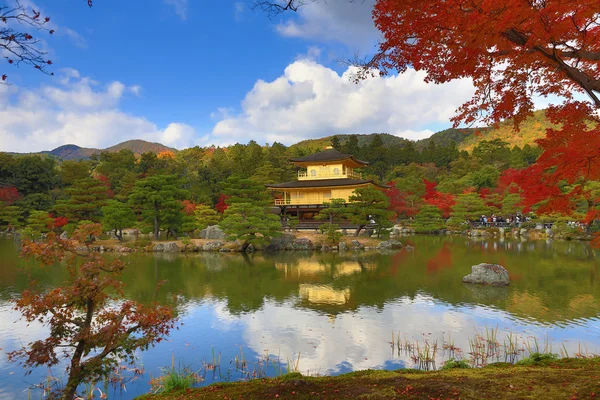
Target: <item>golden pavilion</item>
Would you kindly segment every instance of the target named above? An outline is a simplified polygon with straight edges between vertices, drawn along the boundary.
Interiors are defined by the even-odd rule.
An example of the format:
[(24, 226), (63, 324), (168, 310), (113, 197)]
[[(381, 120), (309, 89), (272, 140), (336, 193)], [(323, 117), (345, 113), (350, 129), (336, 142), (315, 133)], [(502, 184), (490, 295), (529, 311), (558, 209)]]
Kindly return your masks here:
[(332, 199), (343, 199), (347, 204), (356, 189), (364, 187), (372, 186), (382, 190), (388, 188), (376, 183), (372, 180), (364, 180), (357, 170), (368, 165), (368, 162), (358, 160), (352, 155), (342, 153), (332, 147), (328, 147), (323, 151), (304, 157), (289, 159), (299, 168), (297, 181), (266, 185), (271, 190), (281, 194), (275, 200), (275, 205), (279, 207), (283, 216), (297, 216), (301, 227), (322, 223), (322, 221), (315, 221), (314, 216), (324, 207), (324, 203), (328, 202)]

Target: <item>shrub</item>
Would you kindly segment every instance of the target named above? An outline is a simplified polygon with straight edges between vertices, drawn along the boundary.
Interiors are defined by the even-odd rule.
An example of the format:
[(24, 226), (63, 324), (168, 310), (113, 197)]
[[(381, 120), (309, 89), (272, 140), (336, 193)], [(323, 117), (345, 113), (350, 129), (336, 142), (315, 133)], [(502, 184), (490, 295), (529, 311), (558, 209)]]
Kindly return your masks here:
[(534, 365), (538, 363), (546, 361), (550, 361), (558, 359), (558, 355), (550, 353), (544, 353), (534, 352), (527, 357), (517, 362), (516, 364), (526, 366), (530, 365)]
[(342, 236), (343, 236), (341, 232), (339, 230), (339, 226), (335, 224), (326, 223), (319, 226), (319, 230), (325, 234), (329, 243), (333, 245), (337, 244)]
[(440, 370), (458, 369), (462, 369), (471, 368), (471, 365), (465, 360), (456, 360), (452, 358), (446, 361), (445, 361)]

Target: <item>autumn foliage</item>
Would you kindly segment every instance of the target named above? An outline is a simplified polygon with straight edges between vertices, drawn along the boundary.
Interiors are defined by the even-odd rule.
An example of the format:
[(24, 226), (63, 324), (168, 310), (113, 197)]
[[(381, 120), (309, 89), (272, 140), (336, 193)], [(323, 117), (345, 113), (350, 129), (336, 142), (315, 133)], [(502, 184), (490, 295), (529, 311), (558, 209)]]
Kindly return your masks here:
[(11, 205), (21, 197), (16, 187), (12, 186), (6, 186), (4, 187), (0, 187), (0, 201), (6, 203), (7, 205)]
[[(70, 277), (60, 286), (47, 290), (34, 281), (14, 304), (28, 322), (37, 322), (49, 327), (49, 337), (27, 344), (23, 349), (9, 353), (10, 360), (20, 360), (26, 368), (32, 369), (39, 366), (53, 366), (59, 364), (63, 358), (68, 360), (68, 380), (61, 395), (68, 400), (74, 398), (79, 384), (96, 381), (109, 373), (119, 360), (132, 361), (136, 351), (146, 349), (164, 339), (176, 323), (173, 307), (154, 303), (144, 304), (129, 300), (124, 300), (123, 283), (117, 279), (126, 265), (119, 259), (108, 260), (100, 255), (89, 251), (89, 246), (102, 231), (100, 224), (90, 224), (80, 227), (73, 235), (73, 240), (63, 240), (50, 232), (46, 242), (25, 242), (20, 256), (30, 260), (36, 260), (40, 263), (29, 263), (31, 268), (46, 267), (62, 261), (65, 265)], [(82, 244), (88, 249), (84, 250), (80, 248)]]
[[(591, 205), (587, 220), (591, 220), (598, 213), (594, 206), (600, 202), (587, 188), (586, 183), (600, 178), (600, 131), (597, 111), (600, 107), (600, 25), (598, 21), (600, 3), (583, 0), (564, 1), (560, 0), (526, 1), (449, 0), (442, 2), (423, 0), (377, 0), (373, 13), (374, 23), (383, 35), (378, 52), (370, 62), (365, 63), (358, 79), (370, 76), (377, 70), (384, 74), (391, 70), (402, 72), (410, 68), (425, 72), (427, 82), (442, 83), (469, 77), (476, 88), (472, 99), (461, 106), (453, 120), (455, 124), (482, 121), (495, 124), (512, 117), (516, 128), (534, 109), (534, 96), (556, 96), (564, 100), (563, 104), (549, 108), (547, 115), (556, 128), (547, 129), (547, 137), (537, 142), (544, 151), (535, 164), (519, 172), (511, 171), (503, 176), (503, 185), (514, 192), (518, 186), (524, 197), (525, 210), (535, 207), (538, 213), (558, 212), (569, 215), (575, 208), (575, 202), (584, 199)], [(585, 102), (575, 100), (575, 94), (585, 95), (591, 101)]]

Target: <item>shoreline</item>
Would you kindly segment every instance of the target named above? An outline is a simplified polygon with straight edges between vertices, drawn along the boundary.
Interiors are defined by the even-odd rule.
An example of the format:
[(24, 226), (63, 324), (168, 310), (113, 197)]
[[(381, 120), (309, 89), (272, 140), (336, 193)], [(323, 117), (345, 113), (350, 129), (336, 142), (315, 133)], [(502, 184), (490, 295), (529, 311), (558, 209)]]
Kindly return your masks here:
[(597, 377), (600, 373), (600, 358), (567, 358), (551, 361), (541, 361), (529, 366), (495, 363), (482, 368), (459, 368), (429, 372), (406, 369), (392, 371), (384, 370), (368, 370), (352, 372), (336, 376), (316, 377), (307, 377), (295, 372), (276, 378), (259, 379), (242, 382), (213, 384), (205, 387), (154, 395), (149, 393), (136, 398), (140, 400), (238, 399), (292, 398), (296, 399), (317, 398), (326, 399), (355, 398), (384, 399), (390, 398), (405, 399), (470, 399), (474, 400), (487, 399), (590, 399), (600, 395), (600, 388)]
[[(461, 231), (444, 230), (436, 232), (416, 232), (412, 228), (396, 225), (391, 232), (390, 239), (377, 238), (366, 235), (354, 236), (345, 234), (337, 244), (333, 244), (327, 241), (326, 235), (309, 231), (286, 231), (266, 245), (251, 245), (247, 252), (265, 251), (269, 252), (292, 251), (336, 252), (357, 251), (388, 251), (399, 250), (404, 247), (411, 251), (411, 246), (404, 246), (401, 239), (413, 236), (462, 236), (474, 239), (506, 239), (526, 241), (555, 240), (572, 241), (592, 241), (592, 235), (582, 233), (577, 235), (571, 234), (567, 235), (554, 233), (549, 229), (515, 228), (499, 228), (493, 227), (472, 229)], [(237, 253), (242, 252), (242, 244), (238, 241), (229, 241), (221, 237), (208, 239), (196, 238), (179, 238), (171, 240), (154, 240), (151, 235), (131, 234), (125, 236), (128, 240), (120, 241), (113, 239), (98, 239), (90, 247), (91, 251), (104, 252), (129, 253), (195, 253), (204, 252)], [(0, 236), (11, 237), (11, 233), (2, 233)], [(81, 250), (88, 250), (82, 246)]]

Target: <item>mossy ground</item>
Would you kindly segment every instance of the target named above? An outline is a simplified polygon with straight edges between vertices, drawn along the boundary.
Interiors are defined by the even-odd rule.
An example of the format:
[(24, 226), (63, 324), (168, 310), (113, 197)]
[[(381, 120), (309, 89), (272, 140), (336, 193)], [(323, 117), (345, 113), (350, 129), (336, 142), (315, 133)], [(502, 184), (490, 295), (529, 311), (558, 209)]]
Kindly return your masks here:
[(304, 377), (299, 374), (286, 375), (276, 379), (267, 379), (236, 383), (217, 384), (181, 392), (141, 397), (145, 400), (231, 399), (425, 399), (429, 400), (488, 399), (591, 399), (600, 398), (600, 358), (594, 359), (565, 359), (548, 362), (543, 362), (530, 366), (516, 366), (509, 364), (496, 364), (480, 369), (457, 369), (433, 372), (420, 372), (408, 370), (388, 371), (361, 371), (334, 377)]

